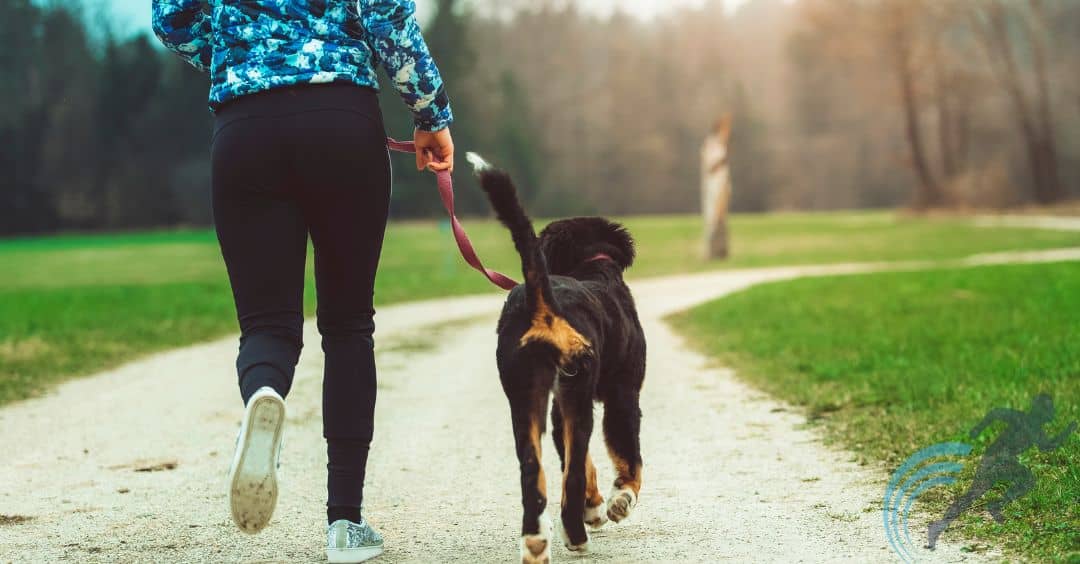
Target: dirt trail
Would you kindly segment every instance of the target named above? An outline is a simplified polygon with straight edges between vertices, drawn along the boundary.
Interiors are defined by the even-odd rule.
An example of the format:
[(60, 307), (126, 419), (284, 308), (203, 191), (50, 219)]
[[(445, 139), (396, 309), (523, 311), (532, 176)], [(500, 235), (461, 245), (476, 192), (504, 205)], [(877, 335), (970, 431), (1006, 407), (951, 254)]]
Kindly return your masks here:
[(1017, 215), (1005, 215), (1001, 216), (983, 216), (975, 219), (975, 225), (992, 228), (1011, 227), (1043, 229), (1065, 231), (1080, 231), (1080, 217), (1066, 216), (1045, 216), (1033, 215), (1029, 216)]
[[(234, 338), (157, 355), (102, 374), (68, 383), (47, 396), (0, 409), (0, 514), (30, 520), (0, 518), (0, 562), (67, 560), (114, 562), (323, 562), (325, 457), (319, 413), (321, 358), (317, 336), (310, 332), (291, 396), (283, 459), (283, 489), (274, 521), (265, 532), (252, 538), (236, 531), (225, 507), (225, 478), (241, 409), (233, 376)], [(739, 382), (729, 370), (710, 368), (706, 359), (688, 350), (660, 319), (668, 313), (763, 282), (802, 276), (861, 272), (882, 268), (879, 264), (721, 272), (651, 280), (633, 284), (649, 340), (649, 368), (643, 400), (644, 491), (632, 520), (594, 534), (591, 554), (581, 558), (557, 545), (553, 559), (622, 562), (746, 560), (751, 561), (883, 561), (891, 559), (879, 520), (883, 473), (854, 465), (848, 453), (824, 447), (797, 411)], [(506, 407), (494, 364), (494, 324), (502, 296), (493, 295), (384, 307), (378, 315), (380, 384), (375, 438), (369, 470), (366, 513), (388, 540), (383, 562), (505, 562), (515, 560), (520, 519), (517, 468)], [(967, 263), (1080, 260), (1080, 250), (976, 257)], [(987, 557), (962, 553), (947, 533), (933, 559), (947, 561)], [(544, 439), (549, 491), (557, 492), (558, 462), (548, 439)], [(611, 481), (613, 471), (597, 456), (601, 481)], [(594, 452), (604, 453), (599, 437), (594, 437)]]

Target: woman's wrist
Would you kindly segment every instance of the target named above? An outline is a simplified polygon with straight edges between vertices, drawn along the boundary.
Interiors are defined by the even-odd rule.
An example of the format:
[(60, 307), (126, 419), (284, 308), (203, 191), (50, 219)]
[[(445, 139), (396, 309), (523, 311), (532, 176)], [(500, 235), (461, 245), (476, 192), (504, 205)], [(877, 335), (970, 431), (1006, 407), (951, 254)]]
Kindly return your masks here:
[(417, 117), (413, 120), (416, 130), (432, 133), (447, 129), (453, 122), (453, 118), (451, 114), (450, 116), (444, 119), (428, 119)]
[(449, 99), (444, 89), (440, 88), (438, 93), (428, 106), (414, 114), (414, 122), (416, 129), (429, 132), (434, 132), (439, 131), (448, 127), (453, 123), (454, 119)]

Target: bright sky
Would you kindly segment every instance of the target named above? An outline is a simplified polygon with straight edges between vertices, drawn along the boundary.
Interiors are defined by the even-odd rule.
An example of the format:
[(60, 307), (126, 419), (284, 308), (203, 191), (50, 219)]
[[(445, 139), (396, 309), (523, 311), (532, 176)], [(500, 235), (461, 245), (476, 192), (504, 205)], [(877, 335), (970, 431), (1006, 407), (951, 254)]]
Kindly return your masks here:
[[(617, 5), (625, 13), (630, 13), (642, 18), (650, 18), (664, 11), (680, 5), (688, 5), (695, 6), (704, 4), (706, 0), (588, 0), (583, 5), (590, 9), (603, 14), (609, 14)], [(724, 0), (730, 11), (749, 0)]]
[[(120, 35), (126, 35), (126, 32), (136, 33), (140, 31), (150, 32), (150, 12), (151, 0), (88, 0), (87, 6), (100, 5), (105, 15), (111, 15)], [(587, 0), (583, 5), (600, 14), (609, 14), (617, 4), (625, 12), (634, 14), (642, 18), (649, 18), (676, 5), (701, 5), (706, 0)], [(435, 4), (434, 0), (416, 0), (420, 17), (424, 18), (430, 12)], [(731, 10), (748, 0), (725, 0)]]

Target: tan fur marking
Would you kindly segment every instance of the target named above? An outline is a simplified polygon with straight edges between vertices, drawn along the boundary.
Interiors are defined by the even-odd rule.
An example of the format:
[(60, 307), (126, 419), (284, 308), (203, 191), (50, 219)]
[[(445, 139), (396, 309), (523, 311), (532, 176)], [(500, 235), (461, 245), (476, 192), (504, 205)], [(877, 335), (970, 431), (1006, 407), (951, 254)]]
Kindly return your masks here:
[(537, 480), (537, 488), (541, 494), (546, 498), (547, 497), (546, 486), (546, 478), (541, 460), (541, 448), (539, 424), (535, 419), (530, 423), (530, 440), (539, 468)]
[(560, 362), (565, 362), (575, 355), (581, 353), (592, 344), (564, 319), (553, 312), (543, 298), (542, 291), (537, 290), (537, 310), (534, 315), (530, 329), (520, 338), (520, 346), (524, 346), (532, 341), (541, 341), (548, 342), (561, 352)]
[(544, 552), (548, 545), (548, 541), (546, 538), (534, 537), (525, 540), (525, 544), (527, 548), (533, 556), (538, 556)]
[(586, 507), (595, 507), (601, 505), (604, 501), (602, 496), (599, 491), (597, 481), (597, 472), (589, 453), (586, 456)]
[(546, 475), (542, 467), (539, 470), (537, 480), (537, 488), (541, 494), (545, 499), (547, 498), (546, 483)]
[(642, 481), (642, 469), (640, 465), (632, 467), (630, 463), (610, 448), (608, 448), (609, 455), (613, 463), (617, 476), (614, 484), (616, 488), (629, 487), (637, 496), (640, 492)]

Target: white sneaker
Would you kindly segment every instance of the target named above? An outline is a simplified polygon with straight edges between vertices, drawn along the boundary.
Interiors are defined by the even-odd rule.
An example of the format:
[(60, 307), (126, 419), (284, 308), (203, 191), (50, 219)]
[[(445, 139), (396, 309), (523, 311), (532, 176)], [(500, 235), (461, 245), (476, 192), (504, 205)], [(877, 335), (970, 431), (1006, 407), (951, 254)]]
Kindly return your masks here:
[(383, 537), (363, 519), (359, 524), (341, 518), (328, 526), (327, 554), (328, 562), (332, 564), (350, 564), (359, 563), (379, 556), (383, 551)]
[(269, 522), (275, 508), (278, 495), (277, 467), (280, 454), (286, 412), (284, 399), (270, 387), (262, 387), (249, 399), (239, 433), (235, 453), (229, 475), (229, 502), (233, 520), (244, 533), (254, 534), (262, 530)]

